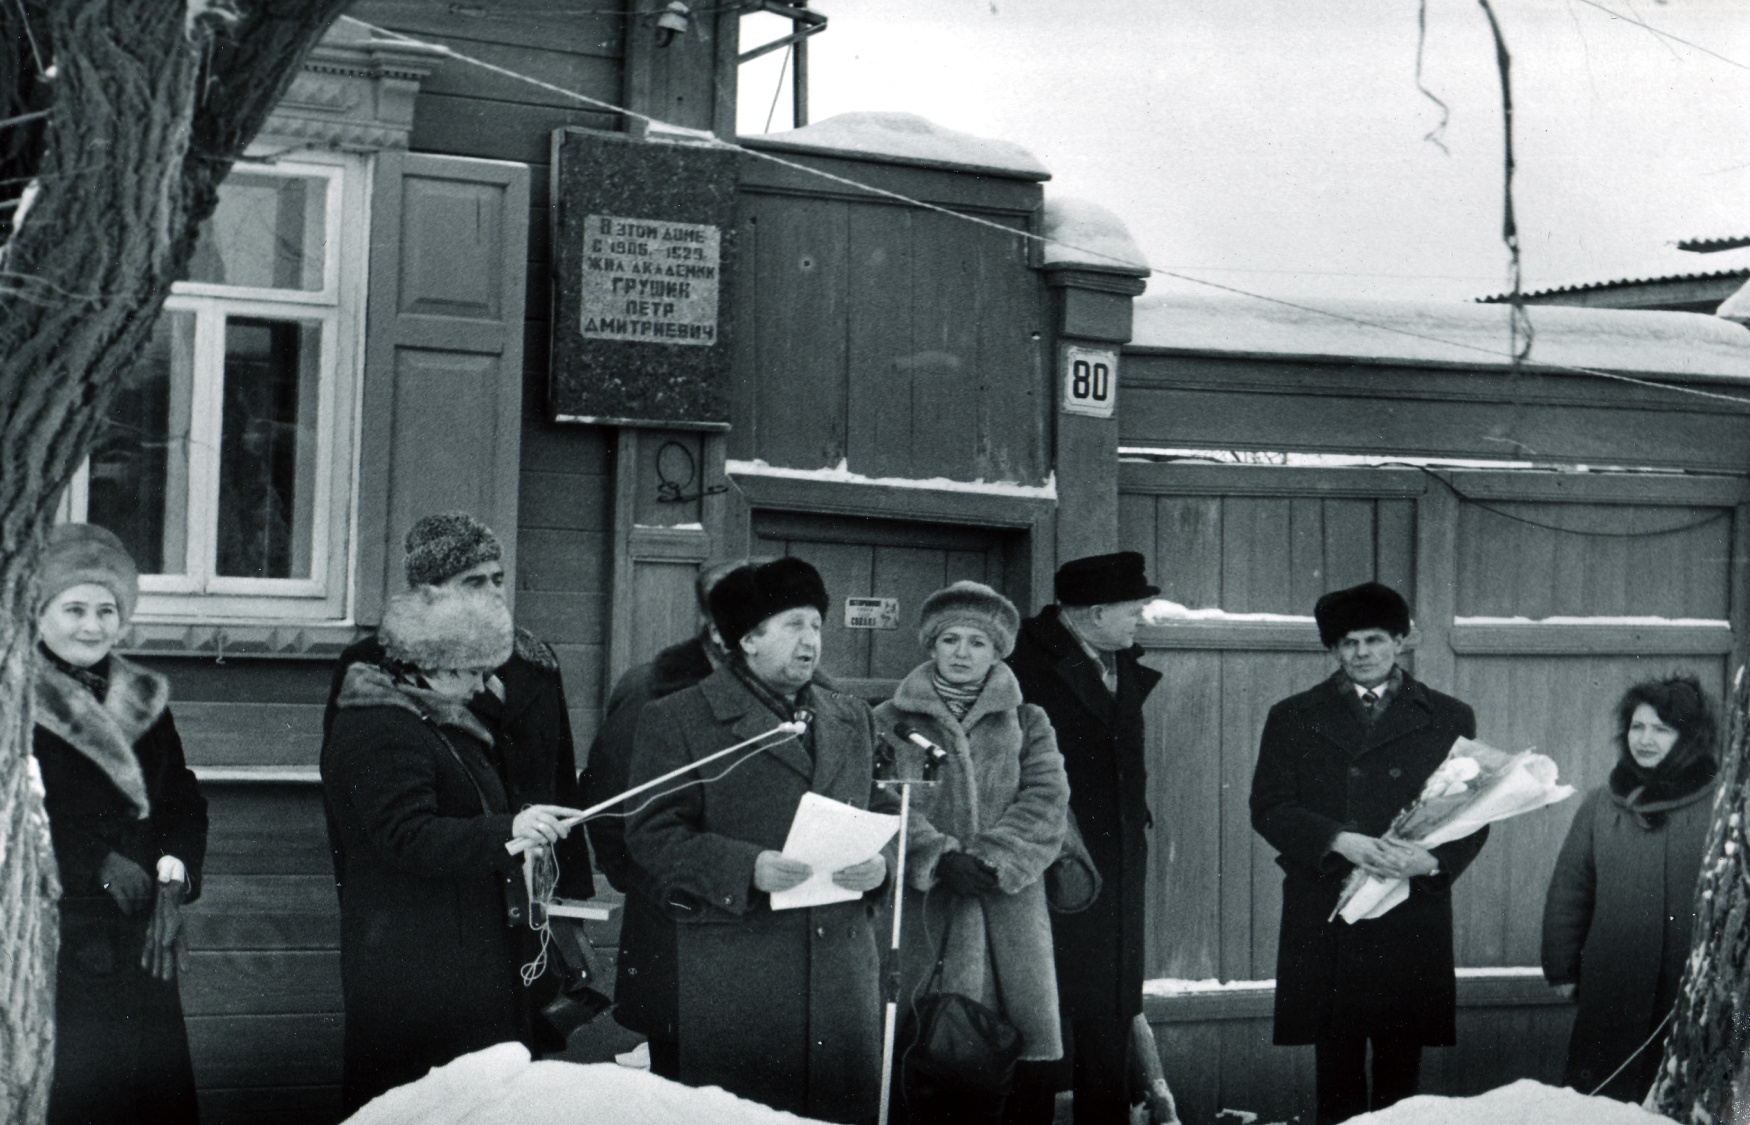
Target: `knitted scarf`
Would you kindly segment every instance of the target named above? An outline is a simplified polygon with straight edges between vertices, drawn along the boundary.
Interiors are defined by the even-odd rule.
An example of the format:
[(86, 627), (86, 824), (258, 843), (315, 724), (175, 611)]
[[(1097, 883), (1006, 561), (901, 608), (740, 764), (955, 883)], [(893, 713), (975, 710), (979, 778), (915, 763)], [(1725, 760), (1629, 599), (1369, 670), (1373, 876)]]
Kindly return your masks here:
[(1651, 769), (1643, 768), (1625, 752), (1609, 775), (1609, 789), (1620, 805), (1635, 815), (1644, 829), (1655, 830), (1663, 824), (1669, 811), (1682, 805), (1712, 783), (1718, 771), (1718, 763), (1711, 757), (1697, 755), (1674, 761), (1679, 755), (1675, 751), (1667, 759)]
[(938, 669), (932, 667), (931, 678), (934, 690), (955, 720), (964, 726), (964, 720), (982, 693), (989, 678), (989, 672), (976, 683), (954, 684), (944, 678)]
[(795, 694), (793, 701), (786, 699), (762, 681), (751, 671), (742, 655), (737, 652), (728, 663), (731, 671), (756, 699), (783, 722), (806, 721), (807, 727), (801, 741), (811, 758), (815, 754), (814, 724), (807, 721), (813, 714), (812, 684), (804, 684)]

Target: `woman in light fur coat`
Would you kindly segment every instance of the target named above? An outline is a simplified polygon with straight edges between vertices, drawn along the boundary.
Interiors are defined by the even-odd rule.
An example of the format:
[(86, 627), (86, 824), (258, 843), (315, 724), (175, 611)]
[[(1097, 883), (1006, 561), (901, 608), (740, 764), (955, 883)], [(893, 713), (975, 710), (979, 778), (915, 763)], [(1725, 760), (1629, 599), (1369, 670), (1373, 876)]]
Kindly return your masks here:
[[(965, 994), (1002, 1013), (1022, 1036), (1022, 1061), (1058, 1060), (1062, 1050), (1052, 939), (1043, 874), (1063, 849), (1070, 789), (1052, 726), (1043, 709), (1023, 702), (1019, 684), (1003, 660), (1012, 650), (1020, 616), (1009, 599), (984, 584), (962, 580), (929, 596), (922, 608), (919, 638), (931, 658), (913, 670), (874, 715), (884, 734), (905, 721), (949, 753), (936, 786), (914, 789), (908, 845), (901, 964), (901, 1012), (927, 989), (947, 933), (943, 975), (937, 989)], [(978, 1116), (1000, 1117), (1001, 1106), (910, 1107), (912, 1119), (976, 1120)], [(902, 1112), (907, 1109), (907, 1091), (900, 1081), (893, 1101)]]
[(116, 535), (96, 525), (66, 524), (53, 529), (40, 568), (34, 745), (62, 888), (60, 907), (61, 937), (57, 963), (55, 1069), (47, 1116), (50, 1123), (126, 1122), (181, 1123), (198, 1121), (194, 1079), (177, 983), (183, 952), (181, 907), (198, 896), (207, 835), (207, 810), (168, 709), (169, 687), (162, 676), (111, 653), (133, 612), (138, 592), (136, 565)]

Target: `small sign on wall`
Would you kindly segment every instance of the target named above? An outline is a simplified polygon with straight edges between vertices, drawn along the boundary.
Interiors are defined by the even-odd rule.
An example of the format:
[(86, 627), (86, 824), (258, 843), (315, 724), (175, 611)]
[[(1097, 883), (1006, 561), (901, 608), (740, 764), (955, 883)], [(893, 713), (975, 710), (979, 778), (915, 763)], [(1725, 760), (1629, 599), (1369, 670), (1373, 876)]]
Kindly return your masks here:
[(588, 339), (643, 341), (709, 347), (717, 337), (721, 230), (716, 225), (649, 220), (593, 213), (586, 218), (581, 278), (581, 334)]
[(1062, 409), (1066, 413), (1109, 419), (1114, 414), (1117, 386), (1118, 354), (1117, 349), (1092, 347), (1074, 344), (1064, 344), (1062, 350), (1061, 363), (1063, 384)]
[(853, 629), (880, 629), (893, 630), (898, 628), (899, 618), (899, 603), (897, 598), (865, 598), (849, 597), (845, 603), (845, 627)]

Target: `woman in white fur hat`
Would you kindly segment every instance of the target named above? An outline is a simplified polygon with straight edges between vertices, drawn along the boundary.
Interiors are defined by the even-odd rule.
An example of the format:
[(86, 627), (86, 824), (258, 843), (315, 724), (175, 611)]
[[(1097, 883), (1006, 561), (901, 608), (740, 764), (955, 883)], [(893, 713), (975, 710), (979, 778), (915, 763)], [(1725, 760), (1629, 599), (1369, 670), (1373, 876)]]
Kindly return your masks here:
[[(1022, 1035), (1022, 1061), (1043, 1062), (1062, 1057), (1057, 991), (1044, 871), (1059, 857), (1067, 830), (1068, 781), (1052, 727), (1042, 708), (1023, 702), (1019, 683), (1003, 660), (1013, 649), (1020, 614), (1008, 599), (987, 585), (963, 580), (931, 595), (922, 606), (919, 640), (930, 657), (901, 682), (893, 699), (875, 709), (877, 724), (885, 733), (904, 721), (950, 753), (935, 787), (915, 790), (908, 846), (901, 985), (902, 1023), (906, 1005), (933, 987), (969, 996), (1004, 1014)], [(1002, 1098), (971, 1106), (963, 1097), (910, 1088), (897, 1065), (894, 1104), (909, 1121), (997, 1121), (1002, 1114)], [(944, 962), (941, 980), (932, 986), (931, 979), (938, 957)]]
[(168, 706), (169, 689), (164, 677), (112, 653), (133, 612), (139, 591), (136, 566), (118, 537), (97, 525), (68, 524), (55, 527), (40, 565), (34, 744), (62, 887), (56, 1004), (56, 1059), (47, 1120), (52, 1123), (111, 1121), (193, 1122), (199, 1120), (191, 1062), (176, 980), (183, 956), (181, 906), (198, 896), (207, 835), (206, 803), (186, 762)]
[(502, 598), (476, 591), (422, 586), (390, 600), (379, 633), (385, 654), (380, 664), (356, 663), (347, 670), (322, 762), (324, 791), (340, 886), (343, 1000), (346, 1014), (342, 1103), (348, 1114), (378, 1095), (464, 1053), (512, 1039), (534, 1047), (533, 1006), (518, 967), (533, 957), (521, 888), (521, 862), (504, 848), (515, 837), (545, 847), (564, 835), (555, 805), (511, 809), (500, 769), (502, 734), (469, 705), (490, 673), (510, 658), (513, 626)]

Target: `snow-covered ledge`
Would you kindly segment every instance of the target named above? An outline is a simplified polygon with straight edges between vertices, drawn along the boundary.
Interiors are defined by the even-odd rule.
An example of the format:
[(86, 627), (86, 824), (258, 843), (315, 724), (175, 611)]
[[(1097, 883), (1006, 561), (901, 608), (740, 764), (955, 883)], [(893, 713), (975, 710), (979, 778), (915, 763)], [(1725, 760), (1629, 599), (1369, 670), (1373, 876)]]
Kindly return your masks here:
[(1042, 213), (1042, 234), (1045, 239), (1040, 264), (1052, 286), (1074, 286), (1131, 296), (1140, 295), (1151, 269), (1121, 218), (1097, 202), (1076, 197), (1047, 196)]

